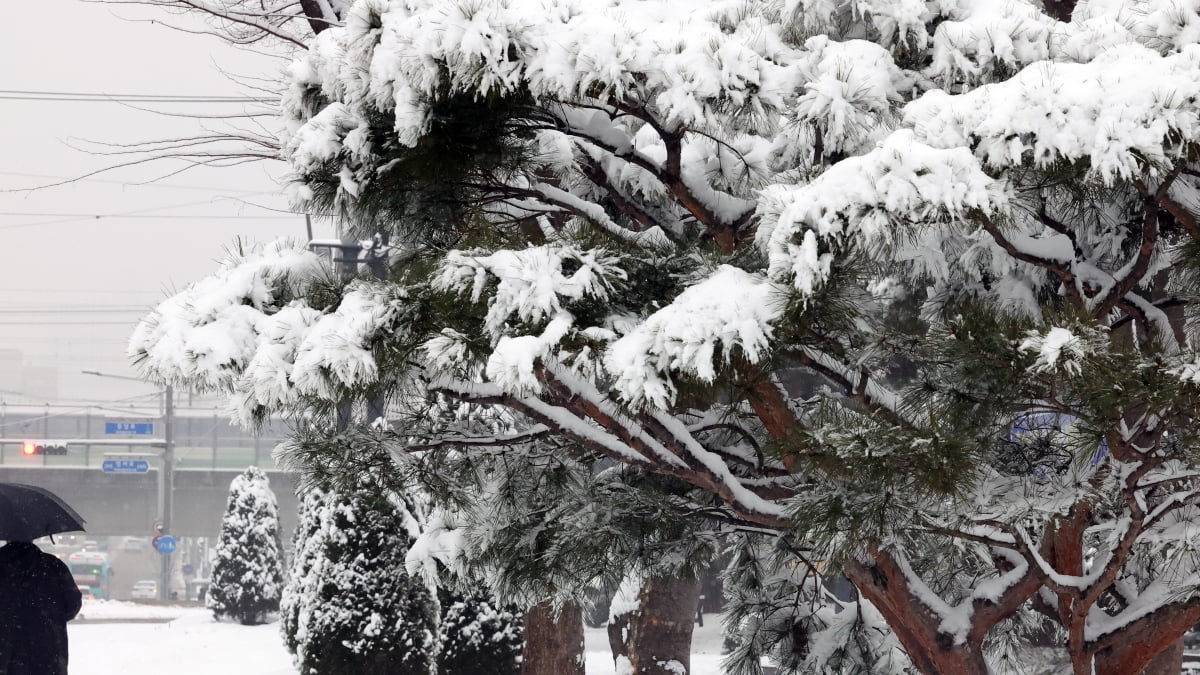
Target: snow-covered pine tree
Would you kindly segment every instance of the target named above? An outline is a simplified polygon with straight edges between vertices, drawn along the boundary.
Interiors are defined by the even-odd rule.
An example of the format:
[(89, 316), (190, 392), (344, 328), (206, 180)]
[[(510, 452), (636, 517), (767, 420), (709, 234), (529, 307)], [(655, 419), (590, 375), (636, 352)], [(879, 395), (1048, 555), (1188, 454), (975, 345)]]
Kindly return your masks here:
[(286, 571), (280, 603), (280, 629), (286, 646), (299, 665), (303, 658), (302, 649), (307, 640), (307, 627), (312, 602), (316, 596), (317, 576), (313, 573), (316, 561), (324, 546), (322, 518), (328, 513), (325, 504), (327, 497), (324, 491), (314, 485), (300, 488), (297, 528), (293, 534), (293, 557)]
[[(915, 670), (978, 674), (1020, 660), (1022, 632), (1039, 617), (1054, 623), (1074, 673), (1140, 673), (1199, 619), (1200, 469), (1200, 342), (1196, 333), (1200, 187), (1200, 8), (1189, 0), (874, 0), (546, 1), (359, 0), (288, 70), (283, 149), (296, 178), (297, 207), (346, 217), (365, 234), (388, 226), (398, 247), (389, 281), (355, 282), (335, 299), (313, 290), (318, 257), (277, 244), (170, 299), (138, 329), (130, 348), (151, 377), (230, 387), (245, 416), (294, 411), (301, 401), (434, 395), (507, 408), (531, 421), (529, 434), (572, 444), (627, 467), (680, 481), (696, 491), (672, 502), (679, 515), (719, 518), (755, 537), (731, 570), (747, 636), (794, 672), (907, 667), (876, 629), (886, 622)], [(833, 604), (817, 575), (829, 564), (848, 575), (864, 601)], [(513, 439), (450, 435), (443, 444), (482, 453)], [(217, 330), (238, 339), (215, 350), (209, 337)], [(411, 436), (396, 428), (395, 452), (404, 453)]]
[(232, 619), (244, 625), (265, 623), (270, 615), (278, 611), (282, 584), (281, 572), (282, 554), (276, 499), (265, 472), (256, 467), (249, 467), (231, 482), (226, 512), (222, 520), (211, 576), (211, 584), (206, 597), (206, 606), (217, 619)]
[(493, 675), (521, 675), (520, 661), (523, 645), (523, 631), (520, 613), (499, 603), (495, 598), (483, 592), (459, 593), (439, 588), (439, 601), (441, 612), (439, 628), (438, 671), (439, 675), (472, 675), (486, 673)]
[(294, 601), (305, 610), (299, 614), (296, 651), (301, 672), (323, 675), (429, 675), (436, 671), (438, 623), (438, 605), (424, 582), (409, 575), (404, 564), (410, 541), (405, 518), (388, 492), (366, 477), (349, 489), (339, 488), (330, 492), (320, 507), (326, 512), (318, 516), (319, 530), (309, 537), (313, 554), (308, 580), (299, 591), (307, 595)]

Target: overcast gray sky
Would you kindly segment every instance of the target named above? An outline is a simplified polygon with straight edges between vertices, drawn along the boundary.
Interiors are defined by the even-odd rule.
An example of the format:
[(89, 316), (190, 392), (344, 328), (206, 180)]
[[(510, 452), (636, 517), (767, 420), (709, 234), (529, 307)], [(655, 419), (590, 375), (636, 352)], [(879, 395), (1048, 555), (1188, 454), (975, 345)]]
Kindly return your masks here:
[[(273, 78), (286, 63), (223, 44), (215, 38), (185, 34), (153, 22), (128, 20), (156, 18), (152, 10), (70, 0), (43, 0), (23, 4), (19, 20), (5, 21), (0, 34), (0, 162), (0, 348), (22, 349), (29, 364), (59, 367), (59, 399), (116, 399), (153, 390), (147, 385), (82, 375), (82, 368), (136, 375), (122, 351), (134, 322), (171, 289), (180, 288), (212, 271), (236, 236), (259, 240), (305, 235), (304, 217), (267, 210), (288, 208), (276, 179), (283, 167), (276, 161), (223, 169), (199, 168), (143, 186), (135, 185), (181, 167), (167, 162), (114, 171), (59, 187), (30, 192), (10, 191), (45, 184), (117, 163), (123, 158), (98, 156), (76, 149), (88, 140), (121, 144), (195, 134), (202, 130), (195, 119), (160, 116), (113, 103), (4, 99), (13, 91), (92, 92), (114, 94), (251, 95), (219, 71)], [(240, 111), (238, 105), (182, 104), (157, 107), (178, 114), (228, 114)], [(328, 227), (318, 224), (317, 236), (328, 235)], [(218, 129), (222, 122), (209, 120), (203, 124)]]

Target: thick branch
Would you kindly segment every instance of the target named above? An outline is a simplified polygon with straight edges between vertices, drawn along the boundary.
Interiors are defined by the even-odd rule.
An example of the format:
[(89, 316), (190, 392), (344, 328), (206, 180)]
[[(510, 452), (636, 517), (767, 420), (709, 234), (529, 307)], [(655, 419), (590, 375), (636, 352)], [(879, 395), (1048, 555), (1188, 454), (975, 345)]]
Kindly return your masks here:
[(1069, 300), (1078, 308), (1082, 309), (1085, 304), (1076, 282), (1076, 277), (1072, 271), (1051, 260), (1030, 254), (1019, 249), (1001, 233), (999, 229), (990, 219), (980, 216), (978, 220), (982, 226), (993, 238), (999, 246), (1015, 259), (1023, 261), (1046, 270), (1059, 279)]

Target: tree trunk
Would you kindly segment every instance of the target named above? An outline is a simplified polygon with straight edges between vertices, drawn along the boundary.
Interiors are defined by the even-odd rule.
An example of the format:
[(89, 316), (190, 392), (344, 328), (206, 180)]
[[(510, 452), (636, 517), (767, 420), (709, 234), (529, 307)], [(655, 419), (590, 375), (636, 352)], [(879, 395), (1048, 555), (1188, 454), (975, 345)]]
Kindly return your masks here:
[[(645, 580), (637, 594), (636, 608), (629, 605), (613, 611), (608, 627), (610, 643), (618, 673), (628, 673), (632, 675), (678, 675), (690, 672), (691, 641), (700, 589), (699, 579), (656, 577)], [(621, 598), (633, 594), (624, 582), (614, 602), (620, 602)]]
[(1171, 644), (1168, 648), (1161, 652), (1141, 671), (1140, 675), (1179, 675), (1182, 671), (1184, 650), (1185, 646), (1182, 637)]
[(632, 618), (638, 607), (638, 598), (642, 584), (641, 576), (628, 573), (622, 581), (610, 603), (608, 620), (606, 627), (612, 657), (618, 673), (623, 672), (621, 659), (631, 663), (632, 642), (631, 629)]
[(585, 675), (582, 612), (577, 604), (571, 603), (564, 605), (556, 616), (551, 601), (546, 601), (529, 609), (524, 616), (524, 646), (521, 671), (522, 675)]

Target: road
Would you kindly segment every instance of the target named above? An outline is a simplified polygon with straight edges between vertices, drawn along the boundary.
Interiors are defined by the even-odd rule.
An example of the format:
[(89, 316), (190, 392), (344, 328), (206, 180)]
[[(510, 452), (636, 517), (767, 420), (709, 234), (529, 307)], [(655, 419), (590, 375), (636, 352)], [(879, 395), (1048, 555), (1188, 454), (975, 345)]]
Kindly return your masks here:
[(125, 537), (111, 537), (108, 551), (113, 572), (111, 583), (112, 598), (119, 600), (130, 600), (133, 585), (139, 580), (158, 580), (160, 575), (160, 556), (147, 544), (140, 552), (124, 551)]

